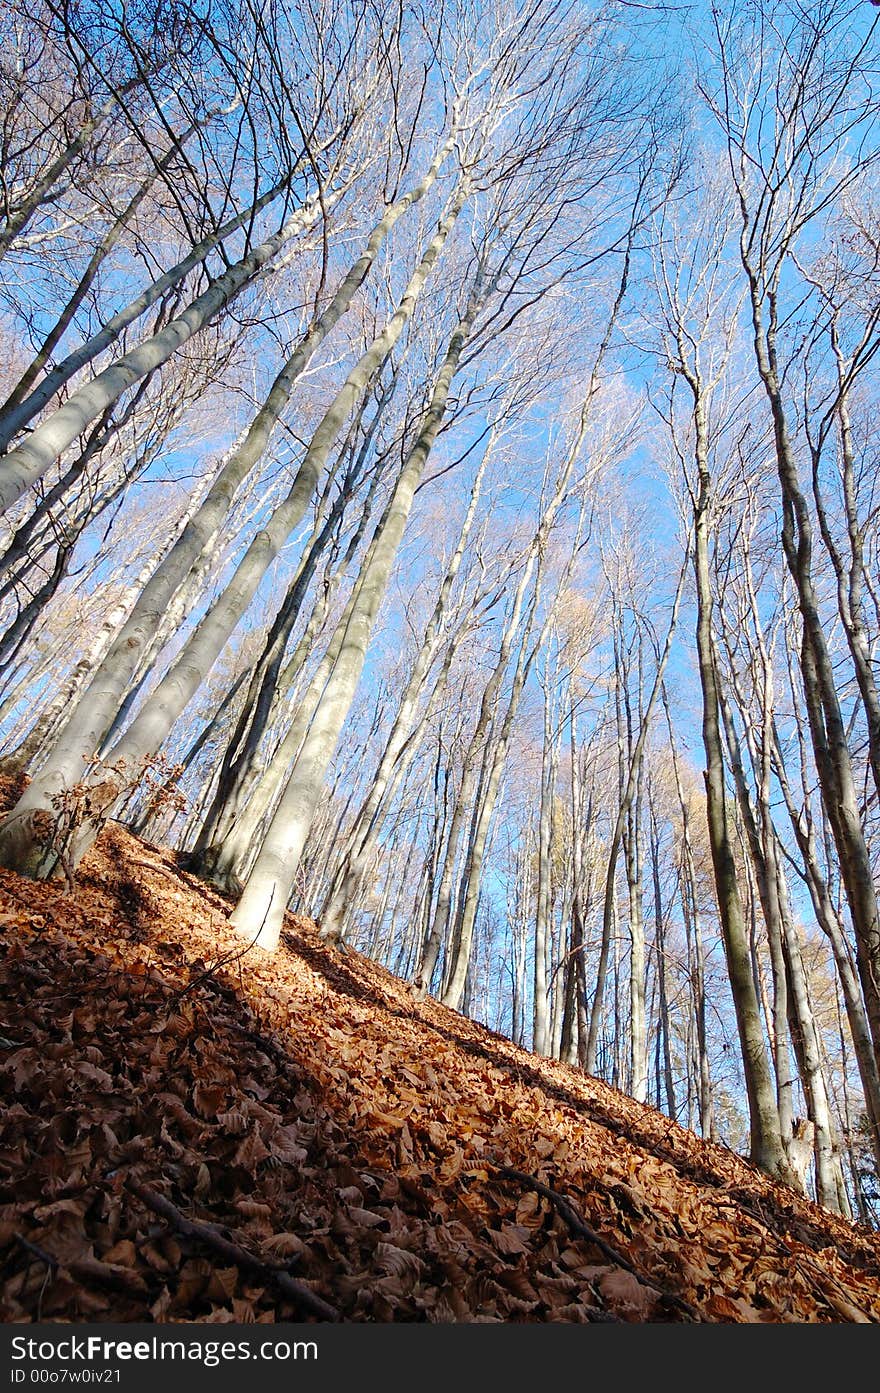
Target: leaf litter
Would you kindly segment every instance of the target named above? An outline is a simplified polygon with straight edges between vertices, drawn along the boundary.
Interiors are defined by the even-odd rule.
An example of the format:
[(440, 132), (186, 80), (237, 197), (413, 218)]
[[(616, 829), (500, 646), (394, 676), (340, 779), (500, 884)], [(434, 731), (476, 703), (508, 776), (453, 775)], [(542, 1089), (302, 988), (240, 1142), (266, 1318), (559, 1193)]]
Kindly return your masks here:
[(83, 866), (73, 891), (0, 872), (0, 1316), (5, 1321), (272, 1322), (286, 1320), (385, 1322), (880, 1322), (880, 1236), (838, 1218), (762, 1175), (724, 1147), (703, 1142), (661, 1114), (565, 1064), (543, 1059), (432, 1001), (416, 1002), (406, 984), (358, 953), (324, 945), (313, 921), (290, 914), (276, 955), (249, 948), (227, 928), (228, 900), (178, 867), (175, 857), (110, 823)]

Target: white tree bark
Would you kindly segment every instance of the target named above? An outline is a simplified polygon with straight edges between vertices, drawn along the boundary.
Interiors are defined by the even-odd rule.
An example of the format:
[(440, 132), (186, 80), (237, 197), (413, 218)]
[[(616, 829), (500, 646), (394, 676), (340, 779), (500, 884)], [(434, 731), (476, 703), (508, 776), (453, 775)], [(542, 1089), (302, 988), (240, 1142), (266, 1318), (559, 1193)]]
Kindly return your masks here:
[(146, 754), (158, 749), (176, 719), (201, 684), (255, 594), (260, 582), (303, 516), (338, 435), (351, 408), (402, 333), (464, 201), (466, 191), (463, 185), (431, 240), (409, 284), (398, 310), (356, 365), (317, 428), (289, 493), (256, 535), (223, 592), (199, 624), (191, 638), (113, 751), (110, 760), (125, 759), (130, 768)]
[(318, 200), (310, 200), (290, 218), (281, 230), (248, 253), (195, 298), (182, 313), (71, 394), (67, 401), (31, 432), (25, 441), (0, 459), (0, 510), (7, 511), (33, 482), (37, 482), (84, 429), (144, 376), (156, 369), (225, 307), (290, 238), (316, 222), (322, 210)]
[[(296, 376), (300, 374), (323, 336), (355, 292), (363, 269), (359, 261), (343, 282), (323, 317), (325, 324), (302, 341), (274, 385), (267, 402), (226, 463), (210, 491), (170, 553), (145, 588), (129, 620), (71, 717), (50, 763), (26, 789), (14, 811), (0, 829), (0, 861), (24, 873), (34, 873), (44, 857), (32, 834), (32, 813), (49, 807), (52, 794), (76, 781), (100, 743), (124, 695), (127, 684), (175, 592), (228, 513), (235, 492), (261, 454)], [(205, 617), (111, 758), (129, 759), (132, 767), (144, 755), (157, 749), (205, 675), (252, 598), (263, 575), (303, 515), (345, 418), (406, 326), (468, 193), (467, 181), (461, 182), (416, 268), (396, 312), (353, 369), (319, 425), (289, 493), (255, 537), (226, 589)], [(79, 854), (87, 848), (88, 834), (84, 828)]]
[[(289, 175), (260, 197), (253, 205), (229, 220), (195, 247), (183, 258), (111, 317), (103, 327), (51, 369), (33, 391), (0, 413), (0, 450), (6, 450), (12, 438), (32, 420), (76, 373), (114, 343), (125, 328), (139, 318), (169, 290), (206, 259), (213, 248), (251, 220), (280, 194), (289, 182)], [(120, 224), (132, 209), (128, 208), (120, 220)]]
[(454, 331), (417, 438), (397, 481), (392, 498), (374, 538), (374, 544), (359, 581), (356, 600), (347, 621), (338, 656), (289, 781), (231, 921), (239, 932), (270, 951), (278, 944), (284, 913), (320, 794), (324, 778), (361, 675), (369, 641), (411, 507), (416, 488), (445, 413), (450, 387), (478, 307), (473, 298), (468, 313)]
[(412, 735), (415, 712), (427, 675), (437, 655), (447, 615), (450, 594), (459, 571), (475, 516), (485, 470), (491, 451), (491, 443), (483, 457), (471, 490), (470, 498), (456, 547), (450, 559), (430, 618), (398, 708), (381, 758), (367, 797), (358, 815), (339, 865), (321, 916), (322, 935), (330, 939), (339, 938), (344, 915), (359, 886), (364, 865), (370, 854), (376, 835), (376, 821), (393, 773), (397, 768), (403, 750)]

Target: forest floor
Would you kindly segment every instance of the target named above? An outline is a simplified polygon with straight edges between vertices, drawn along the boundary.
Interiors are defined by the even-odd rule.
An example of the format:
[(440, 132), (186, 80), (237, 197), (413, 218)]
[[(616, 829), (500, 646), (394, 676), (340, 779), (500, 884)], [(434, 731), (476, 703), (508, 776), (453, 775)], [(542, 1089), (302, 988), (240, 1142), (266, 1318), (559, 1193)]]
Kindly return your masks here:
[(312, 922), (289, 915), (280, 950), (271, 956), (246, 946), (225, 927), (229, 902), (177, 866), (175, 857), (110, 824), (81, 870), (75, 892), (0, 872), (0, 1098), (0, 1318), (7, 1322), (43, 1320), (263, 1321), (292, 1320), (546, 1322), (880, 1322), (880, 1237), (842, 1221), (766, 1178), (732, 1154), (573, 1068), (535, 1056), (433, 1001), (417, 1003), (404, 983), (358, 953), (324, 946)]

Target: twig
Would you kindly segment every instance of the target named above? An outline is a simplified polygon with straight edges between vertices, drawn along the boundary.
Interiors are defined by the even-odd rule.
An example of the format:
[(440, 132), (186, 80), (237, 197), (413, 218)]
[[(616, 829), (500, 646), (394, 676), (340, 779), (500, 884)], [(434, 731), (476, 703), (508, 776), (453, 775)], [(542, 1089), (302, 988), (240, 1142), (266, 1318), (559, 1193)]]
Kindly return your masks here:
[(256, 934), (253, 939), (242, 947), (233, 949), (221, 956), (215, 964), (200, 974), (175, 995), (174, 999), (179, 1001), (190, 991), (207, 979), (215, 975), (220, 968), (230, 962), (239, 962), (255, 946), (264, 927), (274, 899), (275, 889), (274, 884), (268, 905)]
[(822, 1272), (812, 1260), (803, 1255), (799, 1258), (801, 1266), (807, 1266), (811, 1271), (813, 1279), (827, 1302), (843, 1319), (853, 1323), (872, 1323), (872, 1318), (851, 1300), (840, 1283), (829, 1273)]
[(610, 1261), (628, 1271), (634, 1276), (638, 1276), (630, 1263), (603, 1239), (585, 1222), (566, 1198), (534, 1177), (506, 1165), (495, 1164), (494, 1168), (502, 1175), (526, 1185), (551, 1201), (568, 1224), (573, 1229), (599, 1249)]
[(31, 1258), (34, 1257), (45, 1265), (46, 1269), (37, 1300), (37, 1307), (36, 1318), (39, 1323), (42, 1317), (42, 1305), (48, 1284), (58, 1270), (59, 1264), (58, 1259), (20, 1234), (15, 1234), (16, 1240), (28, 1255), (28, 1259), (25, 1274), (26, 1281), (30, 1270)]
[(39, 1246), (24, 1237), (20, 1234), (16, 1234), (15, 1237), (18, 1244), (22, 1247), (31, 1255), (38, 1259), (53, 1271), (57, 1269), (59, 1265), (58, 1259)]
[(663, 1304), (678, 1307), (697, 1322), (700, 1318), (695, 1308), (676, 1294), (658, 1288), (654, 1282), (639, 1272), (632, 1263), (609, 1244), (593, 1229), (588, 1225), (567, 1198), (528, 1173), (522, 1172), (506, 1165), (489, 1162), (499, 1174), (526, 1186), (550, 1200), (560, 1215), (573, 1231), (597, 1247), (609, 1261), (625, 1270), (643, 1285), (650, 1286), (659, 1292)]
[(216, 974), (220, 968), (231, 962), (239, 962), (250, 950), (257, 943), (255, 939), (240, 948), (233, 949), (219, 958), (212, 966), (201, 973), (175, 994), (173, 999), (178, 1002), (188, 993)]
[(337, 1322), (341, 1319), (339, 1311), (312, 1291), (309, 1287), (290, 1276), (288, 1272), (264, 1261), (223, 1235), (217, 1226), (188, 1218), (170, 1200), (132, 1179), (126, 1179), (126, 1187), (152, 1211), (169, 1222), (183, 1235), (205, 1244), (227, 1260), (274, 1282), (285, 1295), (323, 1320)]
[[(795, 1260), (803, 1275), (812, 1281), (822, 1299), (846, 1320), (856, 1323), (871, 1323), (872, 1318), (850, 1300), (845, 1288), (831, 1273), (823, 1271), (817, 1262), (813, 1250), (796, 1254)], [(764, 1217), (757, 1199), (758, 1213), (737, 1194), (735, 1199), (738, 1206), (762, 1232), (765, 1244), (768, 1237), (774, 1240), (780, 1257), (792, 1257), (791, 1246), (780, 1239), (771, 1222)]]
[(67, 1265), (72, 1276), (84, 1282), (93, 1282), (129, 1297), (143, 1296), (147, 1290), (147, 1285), (142, 1275), (132, 1268), (112, 1265), (95, 1258), (84, 1257), (71, 1260)]

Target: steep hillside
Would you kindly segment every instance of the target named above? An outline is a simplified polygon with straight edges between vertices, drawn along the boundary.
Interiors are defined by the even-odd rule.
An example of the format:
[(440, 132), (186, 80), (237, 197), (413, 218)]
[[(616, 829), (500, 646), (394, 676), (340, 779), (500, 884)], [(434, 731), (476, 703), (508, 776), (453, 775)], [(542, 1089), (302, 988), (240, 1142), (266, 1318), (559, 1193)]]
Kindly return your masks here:
[(361, 956), (324, 947), (309, 922), (289, 917), (282, 948), (272, 959), (246, 947), (225, 929), (226, 902), (160, 852), (113, 824), (90, 855), (75, 893), (1, 873), (0, 1076), (4, 1105), (0, 1151), (0, 1313), (7, 1322), (52, 1319), (459, 1321), (880, 1321), (880, 1237), (849, 1226), (759, 1175), (722, 1147), (706, 1145), (656, 1112), (563, 1065), (543, 1060), (432, 1002), (416, 1004), (404, 984)]

